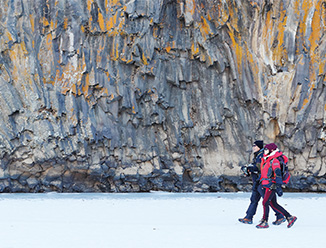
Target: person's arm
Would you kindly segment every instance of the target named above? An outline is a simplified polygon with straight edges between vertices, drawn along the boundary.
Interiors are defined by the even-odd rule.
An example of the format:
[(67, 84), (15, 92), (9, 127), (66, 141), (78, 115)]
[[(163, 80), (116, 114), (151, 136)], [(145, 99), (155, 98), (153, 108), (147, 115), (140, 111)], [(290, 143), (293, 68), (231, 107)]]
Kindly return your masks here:
[(272, 168), (274, 172), (275, 178), (275, 187), (276, 193), (280, 196), (284, 195), (283, 194), (282, 187), (282, 174), (279, 160), (278, 159), (274, 159), (272, 162)]

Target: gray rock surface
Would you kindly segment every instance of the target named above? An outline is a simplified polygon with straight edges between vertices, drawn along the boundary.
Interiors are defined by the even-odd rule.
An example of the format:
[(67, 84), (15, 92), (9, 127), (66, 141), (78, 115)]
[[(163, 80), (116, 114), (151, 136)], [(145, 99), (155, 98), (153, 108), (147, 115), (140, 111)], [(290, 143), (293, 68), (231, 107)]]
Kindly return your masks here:
[(240, 166), (248, 162), (252, 142), (256, 139), (277, 143), (289, 158), (292, 178), (287, 190), (298, 191), (326, 191), (326, 127), (324, 116), (326, 105), (325, 75), (326, 65), (326, 4), (320, 0), (267, 0), (263, 1), (231, 0), (68, 0), (0, 0), (0, 192), (134, 192), (156, 190), (177, 191), (227, 191), (250, 190), (250, 182), (240, 176)]

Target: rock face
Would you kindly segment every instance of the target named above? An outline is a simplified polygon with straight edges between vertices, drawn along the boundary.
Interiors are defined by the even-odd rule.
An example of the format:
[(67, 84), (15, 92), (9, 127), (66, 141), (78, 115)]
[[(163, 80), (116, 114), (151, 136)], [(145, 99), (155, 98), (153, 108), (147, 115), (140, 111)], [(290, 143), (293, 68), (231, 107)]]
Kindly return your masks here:
[(239, 166), (248, 162), (252, 142), (256, 139), (277, 143), (288, 157), (292, 176), (288, 189), (302, 191), (326, 191), (326, 127), (324, 114), (326, 107), (325, 73), (326, 69), (326, 1), (319, 0), (70, 0), (0, 0), (0, 192), (87, 192), (91, 191), (114, 192), (134, 192), (155, 190), (178, 191), (233, 191), (250, 189), (250, 183), (240, 176)]

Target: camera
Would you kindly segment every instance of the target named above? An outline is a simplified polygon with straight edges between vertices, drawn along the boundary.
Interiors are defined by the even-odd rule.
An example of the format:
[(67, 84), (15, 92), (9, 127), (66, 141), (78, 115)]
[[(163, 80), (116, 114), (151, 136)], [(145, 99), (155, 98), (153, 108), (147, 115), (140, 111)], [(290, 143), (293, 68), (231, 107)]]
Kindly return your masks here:
[(246, 177), (250, 176), (250, 171), (249, 173), (248, 167), (249, 166), (245, 165), (241, 167), (241, 170), (245, 176), (248, 176)]
[(249, 165), (245, 165), (241, 167), (241, 171), (243, 172), (245, 176), (250, 176), (252, 172), (253, 173), (258, 173), (258, 172), (254, 165), (252, 164), (247, 164)]

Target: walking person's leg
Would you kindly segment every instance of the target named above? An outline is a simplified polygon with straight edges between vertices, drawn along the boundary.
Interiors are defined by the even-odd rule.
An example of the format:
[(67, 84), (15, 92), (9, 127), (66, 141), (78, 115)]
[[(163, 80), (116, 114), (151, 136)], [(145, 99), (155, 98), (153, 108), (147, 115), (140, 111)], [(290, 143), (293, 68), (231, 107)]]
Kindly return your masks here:
[(257, 208), (259, 201), (261, 197), (259, 193), (256, 189), (253, 189), (250, 199), (250, 203), (248, 208), (246, 212), (246, 216), (244, 218), (240, 218), (239, 221), (242, 223), (248, 224), (252, 224), (252, 221), (253, 217), (256, 213)]
[(270, 205), (278, 212), (284, 216), (285, 216), (288, 221), (288, 228), (292, 227), (292, 226), (297, 219), (297, 217), (292, 215), (280, 205), (277, 202), (277, 198), (275, 193), (274, 192), (275, 197), (271, 199)]
[(265, 192), (263, 200), (263, 213), (264, 211), (263, 217), (260, 224), (255, 227), (260, 228), (267, 228), (269, 227), (268, 223), (269, 209), (270, 201), (271, 201), (274, 196), (275, 198), (275, 192), (272, 191), (274, 190), (271, 190), (267, 188), (266, 190), (265, 188)]
[[(286, 219), (280, 212), (275, 209), (274, 209), (272, 205), (270, 205), (275, 213), (276, 217), (276, 221), (272, 222), (273, 225), (279, 225), (286, 221)], [(259, 185), (257, 189), (257, 190), (260, 194), (262, 198), (264, 198), (265, 190), (265, 188), (260, 185)]]

